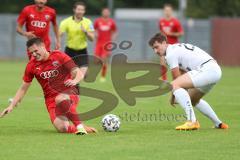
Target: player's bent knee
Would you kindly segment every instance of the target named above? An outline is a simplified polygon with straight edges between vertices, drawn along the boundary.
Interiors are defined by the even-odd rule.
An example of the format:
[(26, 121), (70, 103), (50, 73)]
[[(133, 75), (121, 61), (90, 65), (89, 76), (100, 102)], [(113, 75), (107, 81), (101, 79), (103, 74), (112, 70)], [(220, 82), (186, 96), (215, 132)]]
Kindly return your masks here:
[(172, 81), (171, 84), (173, 92), (174, 91), (177, 89), (181, 88), (176, 81)]
[(57, 117), (54, 121), (54, 123), (53, 124), (56, 129), (59, 133), (66, 133), (68, 129), (69, 121), (68, 123), (67, 118), (63, 117), (64, 118)]
[(60, 95), (56, 96), (55, 101), (56, 104), (58, 104), (65, 100), (69, 100), (70, 98), (68, 95), (64, 94), (58, 94)]
[(55, 126), (55, 127), (59, 133), (67, 133), (67, 127), (63, 126)]

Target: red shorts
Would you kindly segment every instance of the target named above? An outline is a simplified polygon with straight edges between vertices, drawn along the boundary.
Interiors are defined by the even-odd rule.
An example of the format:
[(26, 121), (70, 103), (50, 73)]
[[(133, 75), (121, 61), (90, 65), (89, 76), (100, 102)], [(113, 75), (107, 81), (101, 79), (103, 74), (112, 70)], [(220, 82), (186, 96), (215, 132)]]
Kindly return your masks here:
[(100, 58), (107, 58), (111, 53), (106, 47), (105, 45), (108, 43), (103, 42), (105, 43), (100, 42), (102, 43), (96, 43), (95, 50), (95, 56), (99, 57)]
[[(47, 98), (45, 101), (46, 106), (49, 113), (50, 118), (52, 123), (53, 123), (56, 118), (56, 108), (55, 97), (53, 98)], [(79, 102), (79, 96), (77, 95), (70, 95), (70, 99), (72, 102), (73, 103), (70, 110), (76, 110), (77, 107)]]

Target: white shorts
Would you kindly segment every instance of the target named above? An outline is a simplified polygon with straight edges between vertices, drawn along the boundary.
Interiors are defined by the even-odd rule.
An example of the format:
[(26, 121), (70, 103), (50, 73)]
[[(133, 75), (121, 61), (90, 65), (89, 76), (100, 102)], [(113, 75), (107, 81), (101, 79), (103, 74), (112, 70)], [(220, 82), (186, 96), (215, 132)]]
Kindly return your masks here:
[(222, 73), (220, 66), (219, 66), (215, 60), (210, 60), (210, 61), (201, 66), (195, 70), (194, 70), (187, 72), (191, 79), (195, 88), (199, 89), (201, 92), (205, 93), (209, 92), (216, 83), (221, 79)]

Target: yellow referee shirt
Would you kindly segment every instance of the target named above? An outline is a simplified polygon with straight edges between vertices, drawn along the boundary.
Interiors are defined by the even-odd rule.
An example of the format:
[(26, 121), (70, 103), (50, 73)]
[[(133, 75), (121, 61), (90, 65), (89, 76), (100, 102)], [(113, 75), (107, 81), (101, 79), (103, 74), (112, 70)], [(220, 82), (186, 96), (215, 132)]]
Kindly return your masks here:
[(75, 50), (79, 50), (87, 48), (87, 37), (85, 33), (81, 30), (81, 26), (87, 30), (85, 31), (94, 31), (94, 28), (92, 23), (90, 19), (83, 17), (81, 21), (77, 22), (75, 21), (73, 16), (71, 16), (61, 21), (59, 28), (61, 33), (67, 33), (67, 47), (68, 47)]

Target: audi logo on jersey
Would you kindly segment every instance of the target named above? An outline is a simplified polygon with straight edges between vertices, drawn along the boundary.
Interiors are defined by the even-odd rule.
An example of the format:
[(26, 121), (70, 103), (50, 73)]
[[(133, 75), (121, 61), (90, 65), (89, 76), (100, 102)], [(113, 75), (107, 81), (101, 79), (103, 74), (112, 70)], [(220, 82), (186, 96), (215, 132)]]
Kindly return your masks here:
[(52, 78), (58, 76), (59, 72), (58, 70), (51, 70), (47, 71), (40, 73), (40, 77), (44, 79), (47, 79)]
[(31, 21), (31, 25), (35, 27), (41, 28), (45, 28), (47, 25), (47, 23), (46, 22), (38, 21)]

